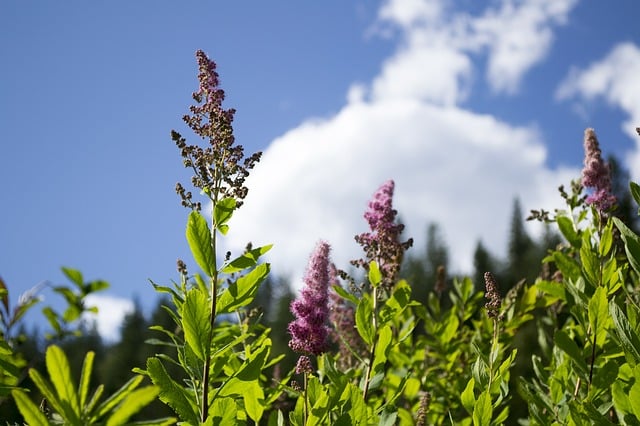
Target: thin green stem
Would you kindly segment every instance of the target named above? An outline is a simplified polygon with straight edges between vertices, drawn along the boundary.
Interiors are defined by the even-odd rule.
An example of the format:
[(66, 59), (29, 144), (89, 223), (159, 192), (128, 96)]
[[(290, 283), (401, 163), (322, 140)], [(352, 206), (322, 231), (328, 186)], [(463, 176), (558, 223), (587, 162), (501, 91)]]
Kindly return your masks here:
[[(205, 422), (208, 417), (209, 382), (211, 359), (211, 344), (216, 316), (217, 291), (218, 275), (216, 247), (217, 233), (216, 225), (213, 221), (213, 213), (212, 215), (211, 238), (212, 255), (213, 260), (211, 282), (211, 293), (210, 297), (211, 301), (209, 317), (210, 321), (210, 326), (209, 335), (207, 341), (208, 342), (203, 369), (202, 391), (201, 412), (201, 421)], [(218, 194), (216, 189), (212, 197), (213, 209), (218, 201)], [(218, 188), (219, 184), (215, 186)]]
[(374, 337), (373, 342), (369, 354), (369, 361), (367, 367), (364, 386), (363, 393), (363, 398), (366, 402), (368, 394), (371, 377), (372, 370), (375, 354), (377, 343), (378, 326), (377, 315), (377, 306), (378, 292), (377, 294), (378, 287), (374, 287), (372, 292), (373, 302), (372, 325), (373, 323)]

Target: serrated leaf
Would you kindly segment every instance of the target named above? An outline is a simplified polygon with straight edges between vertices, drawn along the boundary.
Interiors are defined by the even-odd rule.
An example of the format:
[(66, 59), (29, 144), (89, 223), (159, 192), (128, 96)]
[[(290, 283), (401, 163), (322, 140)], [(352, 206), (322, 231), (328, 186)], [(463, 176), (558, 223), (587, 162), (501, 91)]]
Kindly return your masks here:
[(209, 410), (210, 414), (209, 415), (214, 425), (232, 425), (237, 424), (237, 410), (238, 408), (236, 402), (232, 398), (218, 397), (213, 402)]
[(212, 241), (211, 232), (205, 218), (198, 211), (192, 211), (189, 215), (187, 223), (186, 236), (191, 252), (199, 267), (209, 276), (213, 276), (215, 261), (212, 246)]
[(254, 249), (238, 257), (232, 261), (227, 264), (221, 271), (229, 274), (238, 272), (255, 266), (260, 257), (269, 251), (273, 246), (272, 244)]
[(234, 211), (236, 207), (236, 200), (233, 198), (227, 198), (220, 200), (215, 204), (213, 214), (214, 224), (215, 228), (219, 230), (225, 236), (229, 228), (226, 224), (231, 218)]
[(613, 300), (609, 302), (609, 311), (621, 343), (626, 354), (630, 355), (634, 359), (636, 363), (640, 363), (640, 339), (638, 335), (631, 327), (628, 320), (618, 305)]
[(372, 302), (369, 297), (363, 297), (358, 303), (355, 315), (356, 327), (364, 342), (368, 345), (372, 344), (374, 336), (373, 323), (373, 311)]
[(552, 255), (552, 259), (560, 271), (562, 272), (563, 276), (572, 281), (574, 281), (578, 279), (580, 275), (580, 267), (578, 263), (572, 258), (561, 252), (555, 251)]
[(48, 426), (49, 424), (48, 420), (40, 410), (29, 398), (24, 391), (15, 388), (11, 393), (16, 404), (26, 423), (31, 426)]
[(152, 381), (155, 385), (159, 386), (160, 390), (159, 398), (173, 409), (181, 419), (189, 424), (199, 424), (199, 418), (196, 410), (186, 392), (181, 386), (171, 379), (161, 362), (156, 358), (149, 358), (147, 361), (147, 370)]
[(625, 246), (625, 251), (630, 264), (636, 272), (640, 274), (640, 238), (619, 219), (614, 217), (613, 219), (614, 223), (619, 230)]
[(271, 264), (265, 263), (259, 265), (251, 271), (230, 284), (218, 297), (217, 304), (217, 312), (221, 314), (235, 311), (239, 308), (247, 305), (253, 301), (257, 293), (259, 286), (269, 274)]
[(184, 331), (185, 342), (189, 345), (199, 359), (204, 361), (209, 355), (211, 332), (210, 310), (208, 296), (196, 287), (188, 291), (186, 295), (185, 301), (181, 308), (182, 327)]
[(107, 421), (106, 426), (118, 426), (126, 424), (130, 417), (139, 412), (143, 408), (153, 401), (159, 393), (159, 388), (156, 386), (147, 386), (136, 390), (135, 390), (128, 394), (127, 396), (117, 408)]
[(608, 255), (613, 243), (612, 222), (609, 222), (603, 231), (600, 238), (598, 250), (601, 257), (604, 257)]

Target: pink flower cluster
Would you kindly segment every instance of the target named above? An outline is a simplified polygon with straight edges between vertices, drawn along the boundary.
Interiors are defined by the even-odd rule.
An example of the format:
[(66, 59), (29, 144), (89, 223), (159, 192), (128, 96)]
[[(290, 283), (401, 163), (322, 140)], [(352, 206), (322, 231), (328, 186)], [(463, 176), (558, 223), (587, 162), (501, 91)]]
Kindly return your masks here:
[(319, 241), (310, 259), (304, 279), (305, 285), (299, 298), (293, 301), (291, 305), (291, 311), (296, 319), (288, 325), (288, 330), (291, 335), (291, 339), (289, 343), (290, 348), (296, 352), (307, 355), (318, 355), (326, 351), (328, 344), (329, 329), (327, 324), (329, 319), (328, 290), (330, 278), (329, 273), (330, 262), (329, 257), (330, 247), (327, 242)]
[[(395, 184), (393, 180), (388, 180), (375, 193), (368, 205), (368, 209), (363, 216), (369, 224), (371, 232), (366, 232), (355, 237), (356, 241), (362, 246), (368, 259), (377, 261), (383, 276), (383, 286), (390, 288), (400, 268), (404, 251), (412, 245), (412, 238), (403, 243), (398, 240), (404, 228), (404, 224), (394, 223), (397, 212), (392, 206), (392, 201)], [(367, 267), (369, 263), (362, 260), (354, 262), (357, 265)]]
[(611, 192), (611, 179), (609, 166), (603, 161), (597, 138), (594, 129), (589, 128), (585, 130), (584, 141), (584, 148), (585, 152), (584, 167), (582, 173), (582, 185), (593, 190), (586, 200), (587, 204), (594, 205), (601, 214), (606, 214), (616, 202), (616, 198)]

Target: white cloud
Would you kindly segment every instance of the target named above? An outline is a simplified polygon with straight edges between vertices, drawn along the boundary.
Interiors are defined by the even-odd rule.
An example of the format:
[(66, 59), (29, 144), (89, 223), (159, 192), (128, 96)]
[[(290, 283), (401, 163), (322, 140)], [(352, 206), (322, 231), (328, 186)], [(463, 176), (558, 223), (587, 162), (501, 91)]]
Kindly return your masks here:
[[(562, 207), (555, 188), (579, 175), (579, 170), (549, 170), (546, 165), (546, 150), (541, 136), (534, 126), (515, 127), (497, 118), (464, 109), (461, 104), (469, 95), (474, 72), (472, 55), (486, 54), (490, 65), (489, 77), (498, 90), (513, 91), (528, 69), (543, 58), (552, 40), (551, 25), (560, 22), (575, 1), (550, 1), (502, 2), (502, 8), (487, 10), (479, 17), (450, 13), (441, 1), (390, 0), (381, 7), (380, 20), (400, 27), (404, 35), (397, 52), (384, 63), (378, 76), (369, 84), (354, 84), (347, 95), (347, 103), (336, 115), (320, 120), (309, 120), (273, 141), (247, 182), (250, 192), (245, 204), (232, 218), (228, 245), (240, 251), (249, 240), (256, 245), (275, 243), (269, 258), (276, 274), (289, 274), (298, 285), (309, 255), (318, 239), (324, 239), (332, 244), (334, 260), (339, 267), (347, 267), (348, 260), (362, 256), (353, 236), (367, 230), (362, 215), (373, 192), (388, 178), (396, 181), (394, 204), (407, 228), (405, 235), (415, 237), (415, 251), (422, 250), (427, 224), (434, 221), (440, 224), (450, 248), (452, 267), (455, 272), (471, 272), (472, 253), (479, 238), (494, 253), (504, 255), (513, 199), (519, 195), (524, 209)], [(516, 34), (513, 19), (526, 34), (521, 41)], [(498, 77), (492, 73), (504, 75), (504, 87), (492, 80)], [(499, 38), (503, 28), (509, 40)], [(541, 34), (538, 47), (533, 40)], [(504, 58), (514, 58), (515, 66)]]
[(640, 141), (634, 129), (640, 126), (640, 78), (640, 48), (635, 44), (627, 42), (616, 45), (605, 57), (591, 64), (585, 69), (573, 68), (558, 89), (556, 95), (558, 99), (564, 100), (576, 97), (581, 100), (592, 101), (599, 98), (604, 98), (609, 104), (619, 108), (628, 115), (628, 119), (622, 125), (623, 132), (629, 135), (636, 144), (636, 149), (627, 156), (627, 165), (631, 172), (632, 178), (636, 180), (640, 179)]
[[(568, 15), (578, 0), (529, 0), (523, 1), (503, 0), (476, 16), (450, 10), (450, 2), (442, 0), (389, 0), (381, 7), (377, 29), (387, 35), (390, 26), (402, 30), (406, 45), (397, 55), (388, 61), (379, 80), (393, 80), (387, 83), (395, 94), (401, 84), (405, 93), (414, 85), (418, 93), (424, 92), (428, 85), (436, 93), (444, 93), (444, 99), (464, 100), (464, 88), (470, 76), (470, 54), (487, 54), (486, 78), (494, 92), (512, 94), (516, 93), (523, 77), (530, 69), (545, 58), (553, 43), (553, 27), (566, 23)], [(378, 82), (373, 88), (378, 93), (377, 86), (385, 86)], [(396, 68), (402, 71), (388, 76)], [(417, 76), (421, 77), (419, 84), (415, 84)]]
[(97, 329), (102, 338), (109, 342), (117, 341), (120, 337), (120, 329), (123, 320), (126, 315), (134, 311), (134, 303), (128, 299), (118, 297), (103, 295), (88, 295), (85, 300), (86, 306), (89, 307), (96, 306), (99, 310), (97, 314), (86, 314), (85, 319), (96, 322)]

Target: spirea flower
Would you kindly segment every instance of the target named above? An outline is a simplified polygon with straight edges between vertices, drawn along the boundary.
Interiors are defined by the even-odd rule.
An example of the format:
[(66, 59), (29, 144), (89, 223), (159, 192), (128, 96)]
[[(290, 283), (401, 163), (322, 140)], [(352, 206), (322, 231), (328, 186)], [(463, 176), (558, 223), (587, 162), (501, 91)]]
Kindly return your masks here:
[(288, 330), (291, 335), (291, 339), (289, 343), (290, 348), (296, 352), (306, 355), (319, 355), (327, 350), (329, 330), (327, 325), (329, 318), (328, 298), (329, 276), (329, 257), (330, 247), (327, 242), (319, 241), (310, 259), (304, 278), (304, 286), (298, 299), (294, 300), (291, 305), (291, 311), (295, 318), (288, 326)]
[(484, 277), (486, 289), (485, 292), (485, 297), (487, 300), (485, 307), (487, 311), (487, 315), (491, 318), (497, 318), (498, 316), (501, 305), (501, 298), (499, 292), (497, 283), (492, 273), (490, 272), (485, 272)]
[[(260, 159), (262, 153), (258, 152), (246, 158), (242, 145), (236, 145), (232, 125), (235, 109), (224, 109), (222, 105), (226, 95), (219, 85), (219, 78), (214, 61), (209, 59), (202, 50), (197, 50), (196, 55), (199, 71), (198, 76), (199, 86), (192, 96), (196, 104), (189, 107), (190, 113), (182, 118), (197, 136), (209, 142), (209, 146), (203, 148), (197, 145), (188, 145), (182, 135), (174, 130), (171, 134), (172, 139), (180, 150), (185, 167), (193, 169), (192, 185), (219, 199), (231, 196), (236, 199), (236, 207), (240, 206), (248, 191), (244, 184), (249, 172)], [(191, 192), (187, 192), (180, 184), (176, 184), (176, 191), (181, 198), (184, 206), (194, 209), (200, 209), (199, 203), (193, 202)]]
[(364, 249), (368, 261), (358, 260), (351, 263), (357, 266), (368, 267), (369, 261), (376, 260), (382, 273), (382, 286), (388, 289), (392, 286), (400, 269), (404, 252), (412, 245), (413, 240), (409, 239), (404, 242), (400, 242), (400, 235), (404, 228), (403, 224), (395, 223), (397, 212), (392, 205), (392, 201), (395, 183), (391, 179), (382, 185), (374, 194), (364, 215), (370, 227), (370, 232), (362, 233), (354, 238)]
[(585, 152), (584, 167), (582, 171), (582, 186), (592, 189), (592, 193), (586, 198), (586, 203), (594, 206), (602, 214), (606, 214), (616, 202), (616, 198), (611, 191), (611, 183), (610, 168), (602, 159), (598, 141), (594, 129), (590, 128), (585, 130), (584, 141), (584, 148)]

